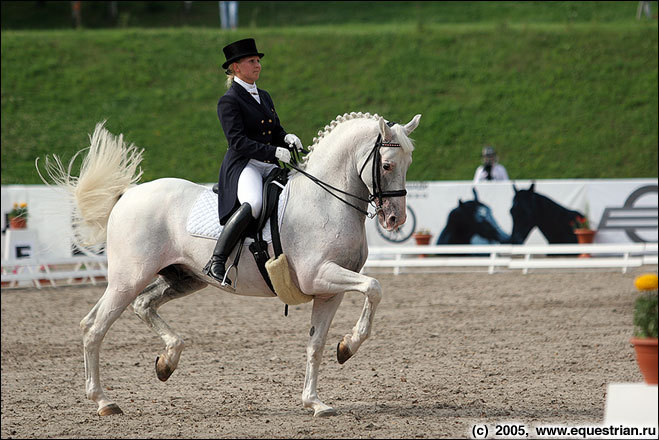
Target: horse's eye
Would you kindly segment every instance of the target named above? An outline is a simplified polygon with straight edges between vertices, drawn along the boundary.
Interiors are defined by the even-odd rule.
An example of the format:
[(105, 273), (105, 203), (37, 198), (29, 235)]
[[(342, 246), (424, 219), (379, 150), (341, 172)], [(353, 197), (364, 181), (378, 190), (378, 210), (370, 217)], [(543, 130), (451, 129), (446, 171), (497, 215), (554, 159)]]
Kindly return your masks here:
[(388, 170), (387, 171), (391, 169), (391, 165), (389, 163), (385, 163), (382, 165), (384, 170)]

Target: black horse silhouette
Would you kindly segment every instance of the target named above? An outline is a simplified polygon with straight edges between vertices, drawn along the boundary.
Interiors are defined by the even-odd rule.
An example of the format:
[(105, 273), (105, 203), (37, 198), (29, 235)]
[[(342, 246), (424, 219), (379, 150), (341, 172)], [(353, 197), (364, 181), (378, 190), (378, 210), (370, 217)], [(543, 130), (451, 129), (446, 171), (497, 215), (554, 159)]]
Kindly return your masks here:
[(442, 231), (436, 243), (437, 245), (458, 244), (485, 244), (506, 243), (510, 241), (510, 236), (501, 229), (495, 220), (489, 207), (478, 200), (478, 196), (476, 190), (472, 188), (475, 200), (464, 202), (460, 199), (458, 207), (454, 208), (449, 214), (445, 228)]
[(577, 217), (583, 217), (583, 213), (565, 208), (547, 197), (534, 191), (534, 182), (527, 190), (518, 190), (513, 183), (515, 194), (510, 212), (513, 220), (513, 228), (511, 239), (511, 244), (523, 244), (533, 227), (537, 226), (546, 239), (550, 244), (559, 243), (577, 243), (578, 239), (573, 231), (573, 226)]

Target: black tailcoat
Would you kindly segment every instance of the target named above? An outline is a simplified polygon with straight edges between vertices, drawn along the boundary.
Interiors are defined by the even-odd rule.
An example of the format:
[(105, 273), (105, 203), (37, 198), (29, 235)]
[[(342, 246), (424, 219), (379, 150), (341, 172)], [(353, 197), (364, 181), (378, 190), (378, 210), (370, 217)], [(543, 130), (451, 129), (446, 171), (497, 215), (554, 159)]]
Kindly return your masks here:
[(284, 139), (287, 133), (281, 125), (270, 96), (265, 90), (258, 89), (261, 102), (260, 104), (239, 84), (234, 81), (228, 91), (219, 99), (217, 113), (228, 143), (228, 149), (223, 159), (219, 174), (219, 198), (218, 209), (220, 224), (224, 225), (234, 210), (238, 207), (237, 188), (239, 176), (250, 159), (255, 159), (263, 162), (277, 164), (277, 160), (275, 156), (276, 147), (286, 147)]

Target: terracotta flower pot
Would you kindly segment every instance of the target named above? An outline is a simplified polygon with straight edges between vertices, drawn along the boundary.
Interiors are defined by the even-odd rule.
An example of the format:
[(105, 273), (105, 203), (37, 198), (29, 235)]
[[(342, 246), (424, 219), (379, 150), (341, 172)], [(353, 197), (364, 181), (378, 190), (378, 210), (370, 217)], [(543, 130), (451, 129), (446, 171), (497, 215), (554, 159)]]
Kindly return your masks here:
[[(429, 245), (431, 240), (432, 236), (431, 234), (418, 234), (418, 233), (413, 235), (417, 245)], [(425, 254), (421, 254), (419, 257), (424, 258), (428, 256)]]
[(25, 229), (27, 226), (27, 219), (24, 217), (11, 217), (10, 220), (10, 229)]
[(637, 362), (644, 379), (647, 384), (656, 385), (658, 384), (658, 338), (632, 338), (630, 342), (634, 345)]
[(413, 236), (415, 239), (417, 245), (429, 245), (432, 235), (428, 234), (414, 234)]
[[(579, 244), (589, 244), (593, 243), (594, 237), (597, 231), (589, 229), (575, 229), (574, 232), (577, 237)], [(590, 254), (584, 253), (579, 255), (579, 258), (587, 258), (591, 256)]]

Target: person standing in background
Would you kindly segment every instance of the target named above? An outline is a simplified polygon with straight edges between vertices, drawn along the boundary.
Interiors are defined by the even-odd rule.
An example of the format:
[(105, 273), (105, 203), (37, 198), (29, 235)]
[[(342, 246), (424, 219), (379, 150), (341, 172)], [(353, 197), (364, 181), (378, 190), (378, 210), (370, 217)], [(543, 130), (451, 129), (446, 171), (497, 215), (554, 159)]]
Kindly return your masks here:
[(474, 183), (477, 183), (493, 181), (505, 181), (510, 179), (504, 166), (498, 163), (498, 159), (497, 154), (493, 147), (487, 146), (482, 149), (481, 157), (483, 164), (476, 169), (474, 177)]
[(238, 25), (238, 1), (219, 1), (220, 16), (222, 29), (236, 29)]

